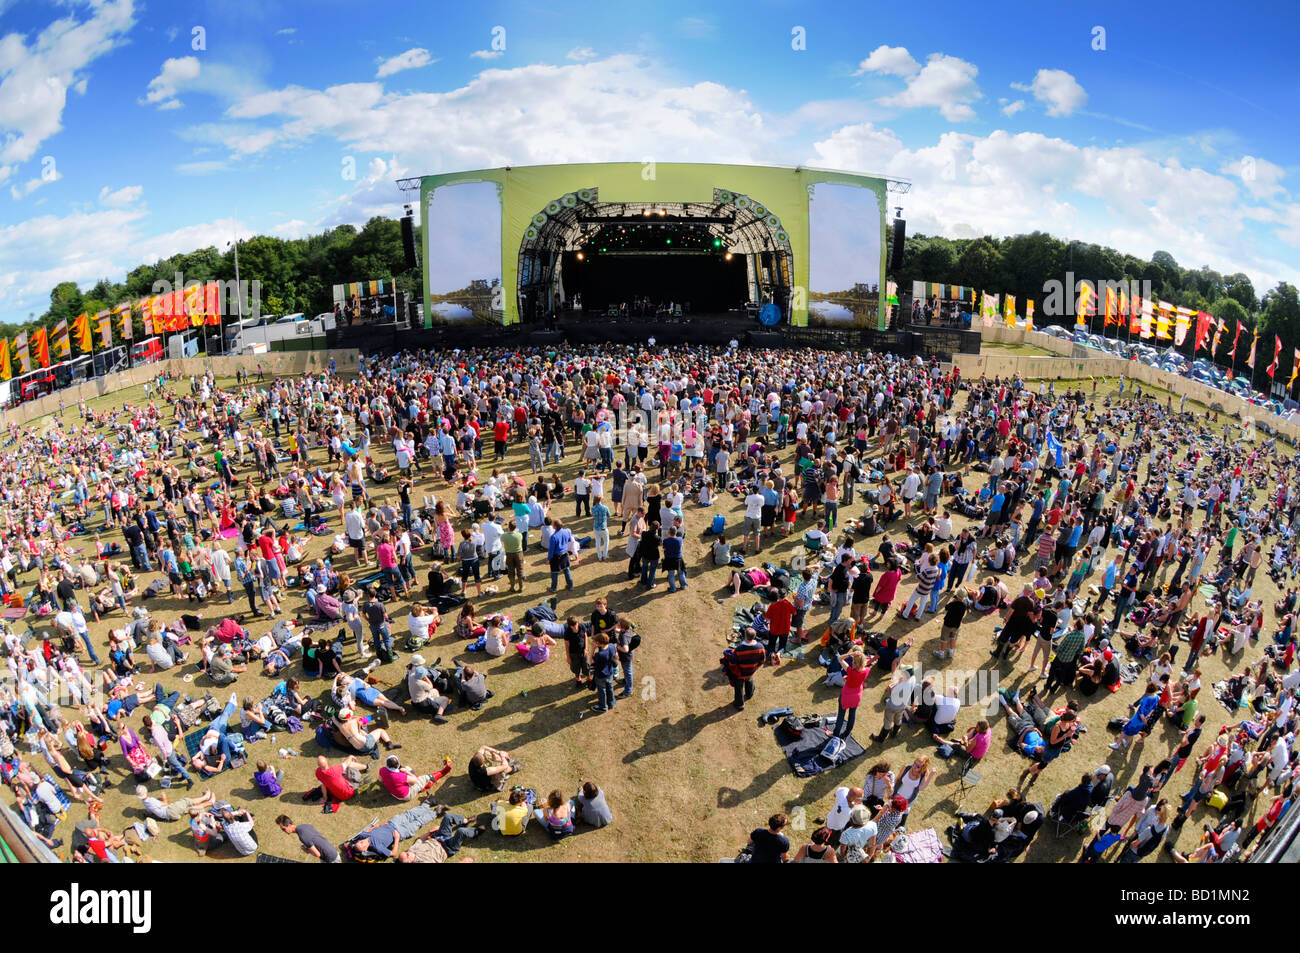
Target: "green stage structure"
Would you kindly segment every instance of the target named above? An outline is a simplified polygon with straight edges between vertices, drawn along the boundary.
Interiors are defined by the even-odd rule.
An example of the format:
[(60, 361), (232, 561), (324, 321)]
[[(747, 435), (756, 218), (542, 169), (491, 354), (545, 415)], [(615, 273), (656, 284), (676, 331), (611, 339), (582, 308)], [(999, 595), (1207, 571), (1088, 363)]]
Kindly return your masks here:
[[(885, 282), (885, 227), (889, 179), (820, 169), (716, 164), (622, 162), (508, 167), (419, 177), (422, 216), (425, 325), (461, 320), (512, 325), (566, 306), (563, 270), (585, 249), (595, 257), (611, 228), (683, 227), (723, 257), (741, 273), (752, 305), (777, 304), (783, 319), (796, 326), (808, 326), (810, 311), (850, 325), (885, 327), (886, 312), (876, 304)], [(638, 251), (638, 255), (707, 254), (707, 249)]]

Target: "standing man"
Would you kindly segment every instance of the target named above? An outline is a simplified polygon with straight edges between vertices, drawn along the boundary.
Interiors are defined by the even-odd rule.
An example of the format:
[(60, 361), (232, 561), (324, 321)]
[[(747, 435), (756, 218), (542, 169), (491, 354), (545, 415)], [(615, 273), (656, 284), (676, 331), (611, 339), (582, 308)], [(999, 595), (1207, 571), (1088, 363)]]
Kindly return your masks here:
[(766, 660), (766, 651), (758, 642), (754, 629), (748, 626), (743, 632), (741, 641), (733, 648), (724, 652), (724, 665), (728, 679), (734, 690), (733, 708), (743, 712), (746, 703), (754, 695), (753, 677)]
[(380, 599), (377, 590), (373, 590), (363, 612), (370, 627), (373, 648), (380, 661), (387, 664), (399, 657), (393, 649), (393, 639), (391, 633), (391, 621), (383, 603)]

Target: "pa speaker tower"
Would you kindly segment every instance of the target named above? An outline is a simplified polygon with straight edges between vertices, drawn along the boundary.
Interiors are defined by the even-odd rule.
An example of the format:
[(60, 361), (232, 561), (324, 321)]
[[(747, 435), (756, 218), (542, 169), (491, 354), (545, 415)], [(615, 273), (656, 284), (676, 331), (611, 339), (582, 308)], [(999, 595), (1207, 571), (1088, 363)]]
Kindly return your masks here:
[(900, 218), (895, 218), (893, 225), (893, 240), (888, 272), (897, 276), (902, 266), (904, 253), (906, 222)]
[(403, 248), (406, 262), (408, 268), (419, 268), (419, 261), (415, 238), (413, 216), (408, 214), (401, 218), (401, 228)]

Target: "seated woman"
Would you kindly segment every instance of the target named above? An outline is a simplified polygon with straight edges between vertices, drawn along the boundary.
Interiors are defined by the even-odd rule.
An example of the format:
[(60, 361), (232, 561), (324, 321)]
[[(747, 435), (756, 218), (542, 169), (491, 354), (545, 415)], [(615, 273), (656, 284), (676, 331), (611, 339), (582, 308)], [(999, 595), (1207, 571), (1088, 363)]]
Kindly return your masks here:
[(347, 747), (360, 754), (365, 754), (378, 759), (378, 745), (382, 743), (387, 750), (395, 750), (402, 746), (393, 742), (388, 732), (381, 728), (375, 728), (368, 731), (363, 729), (357, 716), (352, 708), (342, 708), (333, 719), (334, 735)]
[(731, 546), (722, 537), (715, 539), (711, 547), (711, 554), (714, 566), (724, 566), (729, 564), (731, 557)]
[(546, 830), (550, 833), (553, 839), (561, 839), (573, 833), (574, 829), (573, 811), (571, 803), (565, 799), (559, 790), (553, 790), (548, 797), (546, 807), (534, 811), (535, 819), (544, 825)]
[(555, 640), (543, 630), (540, 624), (534, 622), (526, 640), (516, 645), (519, 655), (532, 664), (539, 664), (548, 660), (550, 655), (550, 648), (556, 644)]
[(760, 587), (770, 585), (771, 577), (767, 572), (760, 568), (751, 569), (733, 569), (729, 583), (732, 589), (732, 597), (739, 596), (742, 591), (748, 591)]
[(314, 703), (299, 691), (300, 684), (297, 678), (290, 678), (274, 686), (272, 695), (283, 709), (290, 713), (301, 717), (314, 707)]
[(354, 701), (373, 709), (381, 708), (404, 714), (406, 709), (390, 700), (372, 684), (365, 679), (341, 674), (335, 677), (332, 689), (332, 698), (338, 707), (351, 707)]
[(305, 636), (302, 641), (304, 674), (315, 677), (328, 677), (343, 673), (341, 658), (341, 639), (329, 644), (325, 642), (315, 643), (311, 636)]

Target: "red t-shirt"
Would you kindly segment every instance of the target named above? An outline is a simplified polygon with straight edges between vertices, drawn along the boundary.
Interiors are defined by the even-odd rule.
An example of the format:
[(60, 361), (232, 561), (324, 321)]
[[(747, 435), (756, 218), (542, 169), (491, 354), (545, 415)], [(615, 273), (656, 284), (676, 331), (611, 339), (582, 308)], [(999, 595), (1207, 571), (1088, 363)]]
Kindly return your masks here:
[(509, 423), (504, 420), (500, 420), (494, 426), (494, 439), (499, 442), (504, 442), (508, 441), (510, 429)]
[(768, 621), (771, 633), (778, 636), (790, 634), (791, 622), (796, 612), (793, 603), (786, 599), (781, 599), (768, 606), (764, 614)]
[(356, 791), (344, 776), (342, 765), (336, 765), (328, 768), (317, 768), (315, 775), (333, 799), (340, 801), (346, 801), (355, 795)]
[(267, 535), (262, 535), (257, 539), (257, 544), (264, 559), (270, 560), (274, 559), (275, 553), (274, 542), (271, 536)]

